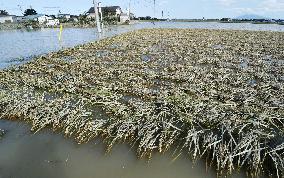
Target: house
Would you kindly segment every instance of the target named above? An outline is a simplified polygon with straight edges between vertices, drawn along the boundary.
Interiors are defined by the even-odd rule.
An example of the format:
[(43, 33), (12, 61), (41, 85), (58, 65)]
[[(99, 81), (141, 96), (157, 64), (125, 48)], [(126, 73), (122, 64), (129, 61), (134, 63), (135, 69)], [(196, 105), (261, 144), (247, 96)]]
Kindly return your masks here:
[[(118, 17), (122, 14), (122, 10), (121, 10), (120, 6), (108, 6), (106, 7), (102, 7), (101, 9), (104, 17), (105, 16), (114, 16)], [(87, 16), (90, 18), (94, 18), (96, 17), (95, 12), (95, 8), (93, 7), (91, 7), (87, 13)]]
[(37, 18), (37, 20), (39, 23), (40, 24), (44, 24), (51, 20), (53, 20), (53, 18), (47, 15), (43, 15), (45, 16), (41, 16)]
[(130, 16), (129, 15), (125, 13), (121, 13), (120, 18), (120, 22), (123, 23), (129, 23), (130, 21)]
[(60, 23), (58, 19), (51, 19), (46, 22), (46, 26), (51, 27), (57, 26), (61, 24)]
[(17, 16), (16, 19), (18, 23), (19, 23), (23, 22), (25, 18), (23, 17), (25, 16)]
[(39, 14), (35, 15), (29, 15), (24, 17), (25, 22), (26, 21), (31, 21), (29, 20), (34, 21), (38, 21), (40, 25), (41, 24), (44, 24), (48, 22), (49, 20), (53, 20), (53, 18), (47, 15), (43, 14)]
[(72, 17), (71, 16), (70, 14), (58, 14), (57, 18), (58, 17), (60, 19), (64, 19), (68, 20)]
[(32, 15), (24, 16), (24, 20), (27, 21), (38, 21), (39, 16), (40, 17), (45, 16), (45, 14), (35, 14), (37, 15)]
[(0, 23), (12, 23), (17, 22), (17, 17), (14, 15), (0, 15)]
[(284, 20), (283, 19), (279, 19), (275, 21), (278, 23), (284, 23)]

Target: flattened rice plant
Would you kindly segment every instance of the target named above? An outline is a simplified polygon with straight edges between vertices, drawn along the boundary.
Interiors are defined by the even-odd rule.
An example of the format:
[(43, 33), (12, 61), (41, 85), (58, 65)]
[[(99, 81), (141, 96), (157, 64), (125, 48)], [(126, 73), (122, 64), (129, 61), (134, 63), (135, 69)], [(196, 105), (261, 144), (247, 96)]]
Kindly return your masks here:
[(73, 137), (80, 143), (87, 142), (97, 137), (105, 138), (109, 150), (117, 143), (124, 141), (137, 146), (139, 157), (150, 157), (154, 150), (163, 153), (172, 147), (187, 151), (193, 159), (209, 158), (215, 163), (218, 172), (231, 172), (239, 168), (244, 168), (254, 176), (258, 176), (264, 172), (279, 177), (283, 177), (284, 160), (284, 67), (283, 63), (284, 55), (284, 34), (279, 32), (261, 32), (239, 31), (172, 29), (151, 29), (137, 31), (49, 54), (38, 58), (21, 66), (0, 71), (0, 118), (14, 120), (23, 120), (32, 124), (32, 131), (36, 132), (46, 127), (64, 132), (67, 137)]

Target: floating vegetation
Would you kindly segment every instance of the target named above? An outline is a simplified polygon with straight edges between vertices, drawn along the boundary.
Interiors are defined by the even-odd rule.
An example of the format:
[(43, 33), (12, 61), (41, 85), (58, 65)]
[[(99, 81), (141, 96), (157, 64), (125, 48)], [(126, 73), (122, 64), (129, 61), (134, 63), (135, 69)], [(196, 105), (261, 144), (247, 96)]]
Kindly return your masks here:
[(5, 131), (1, 129), (0, 130), (0, 139), (5, 135)]
[[(150, 29), (137, 31), (49, 54), (21, 66), (0, 71), (0, 117), (12, 120), (23, 120), (32, 124), (32, 131), (36, 132), (46, 127), (63, 131), (67, 137), (73, 137), (80, 143), (88, 142), (96, 137), (104, 137), (110, 151), (113, 145), (122, 141), (137, 145), (137, 152), (140, 157), (150, 157), (153, 151), (164, 152), (175, 146), (179, 151), (187, 151), (193, 159), (209, 159), (215, 164), (219, 173), (230, 172), (243, 168), (255, 176), (265, 173), (279, 177), (283, 177), (284, 162), (284, 87), (283, 83), (284, 65), (280, 61), (284, 59), (284, 33), (276, 32), (259, 32), (212, 30), (168, 29)], [(273, 65), (267, 62), (267, 56), (273, 61)], [(66, 56), (72, 56), (72, 60), (66, 60)], [(120, 44), (117, 48), (112, 44)]]

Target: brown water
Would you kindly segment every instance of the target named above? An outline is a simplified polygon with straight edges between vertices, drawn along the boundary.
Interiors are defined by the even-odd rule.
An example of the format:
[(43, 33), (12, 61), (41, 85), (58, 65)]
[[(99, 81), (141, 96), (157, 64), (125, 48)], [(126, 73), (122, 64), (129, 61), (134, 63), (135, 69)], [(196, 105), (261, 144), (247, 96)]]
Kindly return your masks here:
[[(203, 162), (199, 162), (193, 165), (189, 158), (185, 154), (181, 155), (176, 159), (170, 151), (163, 155), (159, 154), (155, 154), (149, 162), (146, 160), (138, 160), (136, 156), (135, 151), (126, 144), (122, 144), (115, 146), (111, 152), (106, 154), (104, 144), (99, 140), (86, 144), (80, 145), (76, 144), (72, 139), (66, 139), (60, 134), (45, 130), (36, 134), (32, 134), (29, 130), (29, 126), (23, 123), (0, 120), (0, 127), (7, 131), (4, 137), (0, 141), (0, 178), (90, 178), (206, 178), (216, 177), (216, 173), (211, 169), (206, 171), (206, 167)], [(230, 177), (236, 178), (245, 177), (245, 174), (237, 174)]]

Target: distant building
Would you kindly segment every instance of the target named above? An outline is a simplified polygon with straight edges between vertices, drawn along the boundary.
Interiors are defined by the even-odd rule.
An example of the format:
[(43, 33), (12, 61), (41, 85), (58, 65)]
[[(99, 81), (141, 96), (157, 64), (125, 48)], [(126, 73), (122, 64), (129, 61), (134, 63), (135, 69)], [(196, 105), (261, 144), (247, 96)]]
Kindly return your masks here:
[(38, 17), (37, 20), (39, 23), (40, 24), (44, 24), (51, 20), (53, 20), (53, 18), (48, 16), (49, 15), (45, 15), (45, 16)]
[(276, 23), (276, 21), (272, 19), (253, 19), (254, 22), (259, 23)]
[(43, 14), (36, 14), (38, 15), (33, 15), (25, 16), (24, 19), (26, 21), (36, 21), (40, 24), (45, 24), (49, 22), (50, 21), (54, 20), (55, 19), (51, 16), (50, 16)]
[(49, 27), (57, 26), (61, 24), (60, 23), (58, 19), (50, 19), (52, 20), (48, 20), (45, 25)]
[(284, 23), (284, 20), (283, 19), (274, 20), (278, 23)]
[[(106, 7), (102, 7), (102, 12), (104, 16), (114, 16), (118, 17), (122, 14), (122, 10), (121, 10), (120, 6), (110, 6)], [(87, 13), (87, 16), (90, 18), (94, 18), (96, 17), (95, 12), (95, 11), (94, 7), (91, 7)]]
[(25, 19), (25, 17), (23, 16), (17, 16), (16, 19), (18, 23), (20, 23), (24, 21)]
[(230, 18), (222, 18), (221, 21), (227, 22), (231, 22), (233, 20)]
[(0, 15), (0, 23), (12, 23), (17, 22), (17, 17), (14, 15)]
[(130, 16), (129, 15), (125, 13), (121, 13), (120, 18), (120, 22), (123, 23), (129, 23), (130, 21)]
[(71, 16), (70, 14), (58, 14), (58, 16), (57, 17), (61, 19), (65, 19), (68, 20), (72, 17)]
[(31, 20), (32, 21), (38, 21), (38, 17), (39, 18), (43, 16), (47, 16), (44, 14), (35, 14), (37, 15), (32, 15), (24, 16), (24, 20), (27, 21)]

